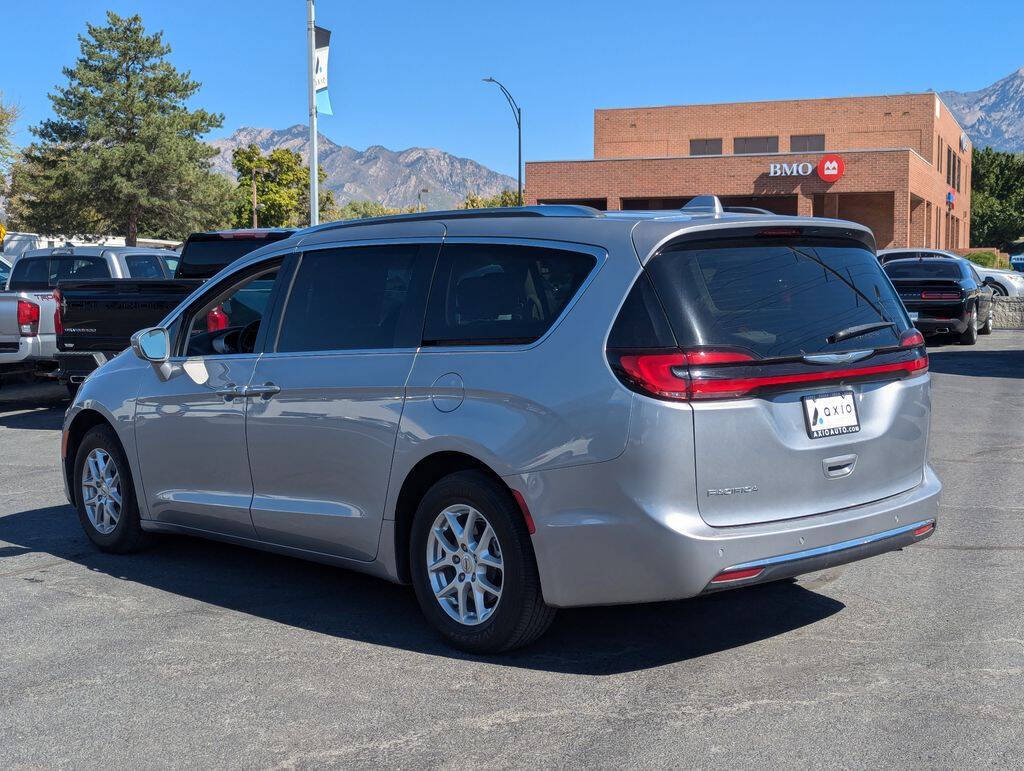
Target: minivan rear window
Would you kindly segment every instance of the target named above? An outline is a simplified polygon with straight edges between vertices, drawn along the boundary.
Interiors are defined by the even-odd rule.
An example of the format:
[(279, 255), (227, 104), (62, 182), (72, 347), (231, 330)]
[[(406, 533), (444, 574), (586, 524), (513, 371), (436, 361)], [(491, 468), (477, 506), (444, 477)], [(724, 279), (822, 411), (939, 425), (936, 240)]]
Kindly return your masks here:
[[(668, 247), (647, 265), (680, 346), (687, 347), (735, 348), (763, 359), (897, 345), (910, 324), (900, 301), (872, 251), (854, 243), (829, 239), (810, 239), (795, 241), (733, 239), (686, 243)], [(826, 339), (842, 329), (888, 321), (894, 324), (832, 344)]]
[(431, 290), (424, 334), (424, 345), (483, 345), (522, 344), (534, 342), (548, 330), (573, 298), (596, 263), (595, 257), (580, 252), (522, 245), (465, 243), (444, 245)]

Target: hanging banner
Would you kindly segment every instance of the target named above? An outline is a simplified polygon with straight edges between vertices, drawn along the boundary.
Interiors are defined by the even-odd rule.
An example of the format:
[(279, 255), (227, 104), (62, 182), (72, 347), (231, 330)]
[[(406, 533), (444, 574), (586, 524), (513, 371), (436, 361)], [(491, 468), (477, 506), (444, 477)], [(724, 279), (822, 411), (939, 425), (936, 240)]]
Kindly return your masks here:
[(330, 31), (316, 25), (315, 30), (314, 76), (315, 101), (317, 112), (322, 114), (333, 115), (328, 92), (328, 62), (330, 35)]

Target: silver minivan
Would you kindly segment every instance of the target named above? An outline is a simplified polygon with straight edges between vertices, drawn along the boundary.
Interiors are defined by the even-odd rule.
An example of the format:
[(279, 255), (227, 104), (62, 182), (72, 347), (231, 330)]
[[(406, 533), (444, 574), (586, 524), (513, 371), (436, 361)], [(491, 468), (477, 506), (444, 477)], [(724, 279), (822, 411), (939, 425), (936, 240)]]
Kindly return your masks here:
[(928, 361), (924, 345), (875, 257), (871, 231), (845, 221), (727, 212), (716, 202), (680, 212), (602, 212), (575, 206), (445, 212), (321, 225), (259, 250), (226, 268), (86, 381), (66, 415), (62, 446), (67, 492), (90, 539), (104, 551), (132, 552), (157, 532), (193, 534), (312, 559), (412, 584), (425, 617), (454, 645), (472, 651), (500, 651), (528, 643), (544, 632), (558, 607), (671, 600), (786, 578), (908, 546), (934, 532), (940, 483), (926, 461), (930, 407)]

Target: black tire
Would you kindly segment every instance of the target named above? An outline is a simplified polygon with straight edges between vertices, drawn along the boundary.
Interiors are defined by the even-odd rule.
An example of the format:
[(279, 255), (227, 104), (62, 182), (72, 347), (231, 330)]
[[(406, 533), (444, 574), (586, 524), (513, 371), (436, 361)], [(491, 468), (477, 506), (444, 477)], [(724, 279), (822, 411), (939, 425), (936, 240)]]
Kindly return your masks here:
[(1005, 287), (997, 283), (991, 285), (993, 290), (993, 296), (998, 297), (1005, 297), (1009, 294)]
[[(107, 426), (96, 426), (85, 435), (76, 453), (73, 479), (75, 500), (81, 525), (89, 539), (102, 551), (122, 554), (134, 552), (148, 545), (150, 538), (141, 528), (138, 508), (130, 468), (119, 440), (113, 430)], [(121, 501), (120, 513), (116, 524), (111, 532), (103, 533), (90, 521), (84, 501), (82, 480), (86, 460), (95, 449), (102, 449), (115, 465), (118, 476)]]
[(977, 312), (977, 305), (972, 310), (970, 319), (968, 323), (968, 328), (959, 337), (960, 344), (967, 345), (972, 345), (976, 344), (978, 335)]
[(990, 308), (985, 324), (979, 329), (979, 334), (984, 335), (988, 335), (992, 333), (994, 328), (994, 311)]
[[(410, 562), (413, 587), (423, 614), (452, 646), (472, 653), (493, 653), (505, 651), (528, 644), (542, 635), (550, 625), (556, 611), (544, 603), (533, 550), (523, 515), (508, 489), (482, 472), (462, 471), (447, 476), (435, 483), (421, 500), (414, 517), (410, 541)], [(465, 503), (481, 513), (492, 528), (500, 546), (503, 569), (501, 595), (490, 616), (477, 625), (464, 624), (449, 616), (434, 595), (427, 569), (428, 541), (434, 521), (447, 507)]]

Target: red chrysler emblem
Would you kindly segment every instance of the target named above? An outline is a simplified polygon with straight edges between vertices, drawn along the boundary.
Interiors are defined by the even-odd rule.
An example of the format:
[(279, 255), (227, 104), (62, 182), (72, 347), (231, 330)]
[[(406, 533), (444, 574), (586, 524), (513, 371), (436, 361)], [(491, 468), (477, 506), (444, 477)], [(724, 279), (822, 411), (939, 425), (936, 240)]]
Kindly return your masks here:
[(825, 182), (832, 183), (840, 179), (845, 172), (845, 164), (843, 160), (839, 155), (829, 154), (823, 156), (820, 160), (817, 167), (817, 174)]

